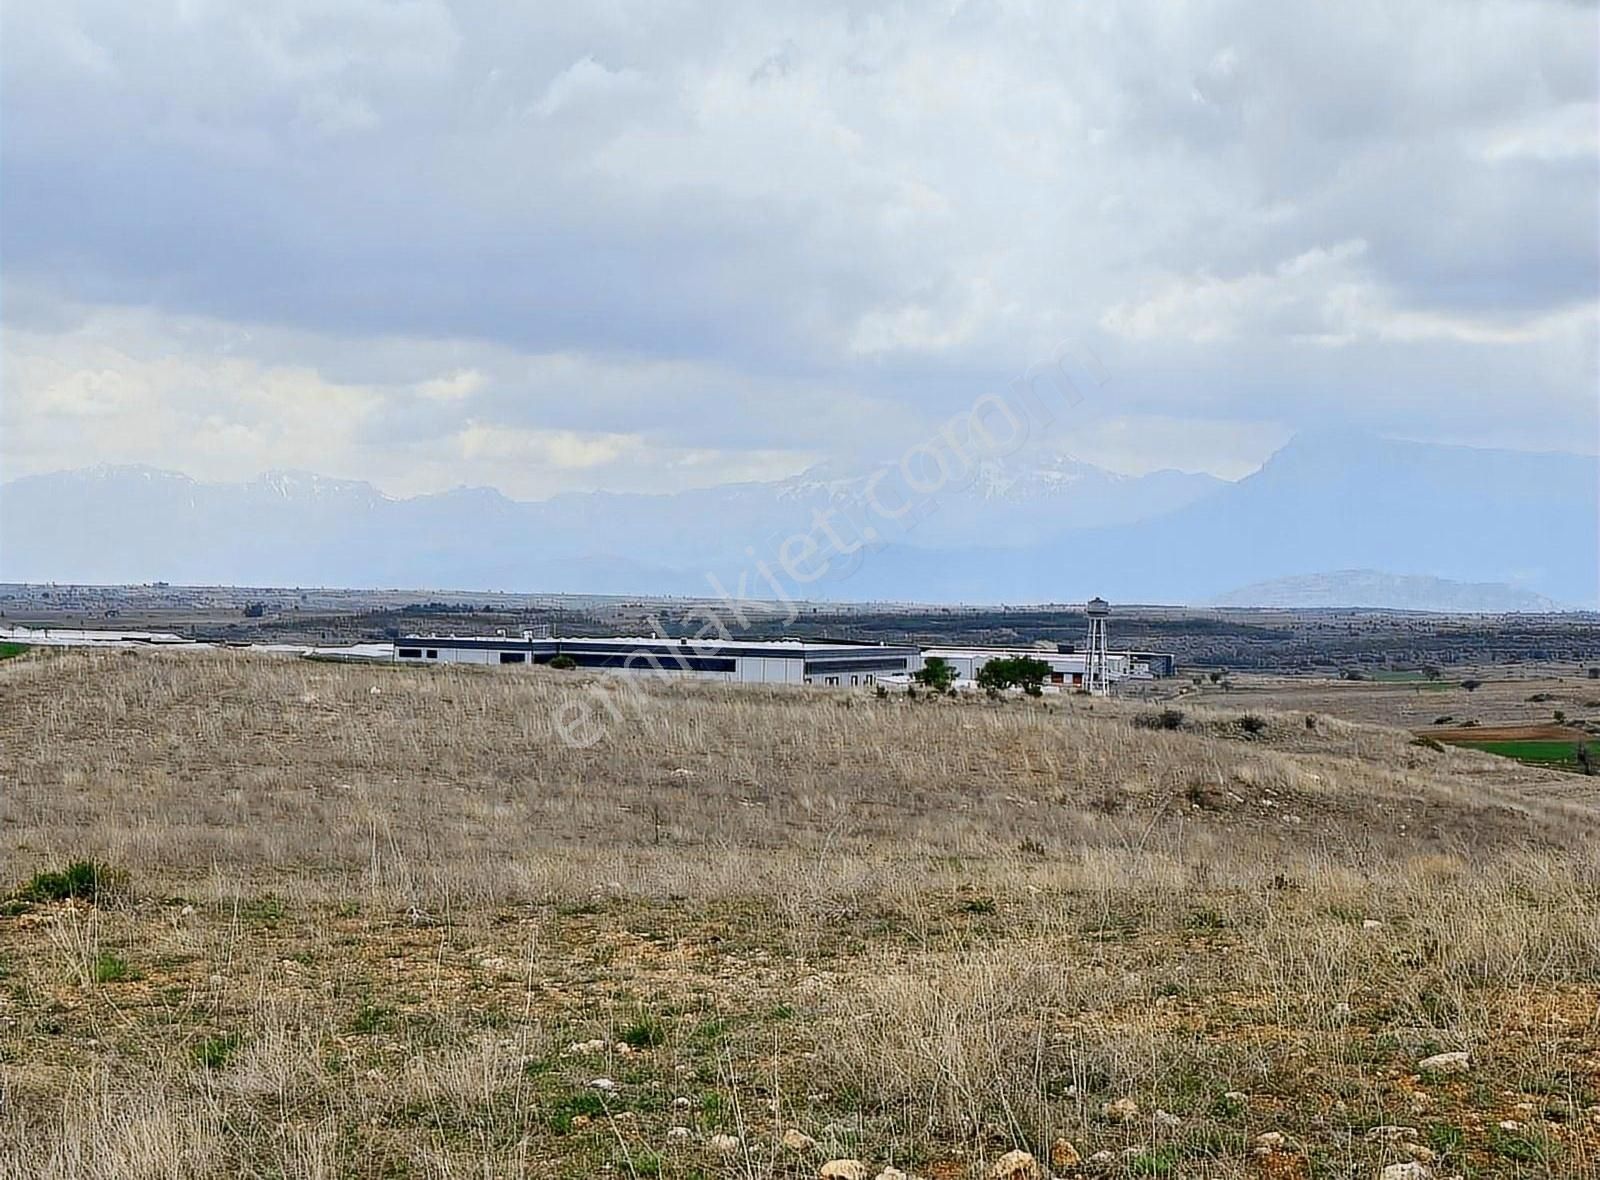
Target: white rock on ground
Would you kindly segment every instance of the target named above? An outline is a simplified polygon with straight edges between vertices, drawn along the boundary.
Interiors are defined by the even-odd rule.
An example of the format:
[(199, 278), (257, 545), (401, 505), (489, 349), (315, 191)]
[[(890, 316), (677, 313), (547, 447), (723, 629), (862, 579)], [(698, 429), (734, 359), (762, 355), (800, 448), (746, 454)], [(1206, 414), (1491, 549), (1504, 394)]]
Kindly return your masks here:
[(683, 1126), (672, 1126), (667, 1132), (666, 1138), (670, 1141), (681, 1142), (689, 1139), (693, 1136), (690, 1128)]
[(783, 1147), (789, 1150), (799, 1152), (808, 1152), (816, 1149), (818, 1145), (816, 1140), (796, 1128), (788, 1128), (781, 1137), (780, 1142)]
[(1386, 1166), (1380, 1174), (1380, 1180), (1430, 1180), (1432, 1175), (1431, 1171), (1421, 1164), (1413, 1161), (1403, 1162)]
[(861, 1161), (853, 1159), (834, 1159), (823, 1164), (819, 1170), (820, 1180), (867, 1180), (868, 1170)]
[(1182, 1119), (1178, 1116), (1157, 1108), (1152, 1117), (1153, 1121), (1157, 1127), (1168, 1130), (1176, 1129), (1182, 1126)]
[(1042, 1180), (1042, 1170), (1032, 1153), (1020, 1150), (1013, 1150), (1000, 1157), (989, 1170), (990, 1180)]
[(1365, 1135), (1366, 1142), (1383, 1142), (1392, 1143), (1410, 1141), (1415, 1141), (1418, 1137), (1418, 1130), (1414, 1127), (1395, 1125), (1381, 1125), (1370, 1128)]
[(1470, 1054), (1464, 1050), (1437, 1054), (1418, 1061), (1417, 1067), (1421, 1072), (1438, 1073), (1462, 1073), (1470, 1070)]
[(722, 1153), (730, 1153), (736, 1151), (740, 1146), (740, 1140), (735, 1136), (727, 1134), (712, 1135), (707, 1144), (715, 1151)]

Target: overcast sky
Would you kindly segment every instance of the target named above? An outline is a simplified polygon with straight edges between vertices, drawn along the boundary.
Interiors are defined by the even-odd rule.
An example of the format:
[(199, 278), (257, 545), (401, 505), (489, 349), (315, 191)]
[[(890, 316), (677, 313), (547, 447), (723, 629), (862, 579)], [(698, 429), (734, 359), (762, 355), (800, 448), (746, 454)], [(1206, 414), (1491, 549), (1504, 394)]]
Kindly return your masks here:
[(5, 477), (98, 463), (148, 463), (218, 480), (284, 467), (370, 480), (394, 495), (485, 483), (526, 499), (574, 489), (657, 490), (790, 474), (821, 458), (896, 456), (941, 420), (1065, 346), (1098, 358), (1106, 377), (1058, 438), (1077, 457), (1128, 472), (1167, 466), (1239, 476), (1297, 429), (1350, 425), (1399, 436), (1531, 449), (1597, 450), (1597, 18), (1593, 4), (1528, 2), (871, 4), (505, 3), (356, 0), (49, 3), (1, 7), (0, 224), (4, 336), (0, 452)]

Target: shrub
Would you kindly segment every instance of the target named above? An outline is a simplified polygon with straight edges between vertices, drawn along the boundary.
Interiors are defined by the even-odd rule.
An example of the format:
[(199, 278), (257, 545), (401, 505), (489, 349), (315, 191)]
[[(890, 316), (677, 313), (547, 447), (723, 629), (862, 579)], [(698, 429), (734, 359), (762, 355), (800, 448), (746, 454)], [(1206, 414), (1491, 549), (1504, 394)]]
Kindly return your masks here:
[(548, 662), (548, 667), (555, 670), (571, 670), (577, 667), (576, 660), (571, 656), (564, 653), (559, 653)]
[(73, 862), (63, 871), (37, 873), (28, 884), (18, 891), (18, 899), (30, 902), (62, 901), (67, 899), (95, 902), (105, 897), (121, 880), (120, 874), (91, 860)]
[(644, 1015), (623, 1030), (620, 1039), (634, 1049), (654, 1048), (664, 1044), (667, 1038), (666, 1026), (659, 1018), (650, 1015)]
[(1469, 678), (1461, 681), (1461, 685), (1468, 693), (1473, 692), (1482, 685), (1482, 681), (1478, 679)]
[(1255, 736), (1265, 731), (1269, 725), (1265, 719), (1253, 714), (1245, 714), (1237, 719), (1237, 724), (1240, 730), (1251, 736)]
[(1186, 715), (1179, 709), (1169, 708), (1156, 713), (1142, 714), (1134, 718), (1133, 725), (1139, 728), (1165, 730), (1171, 731), (1181, 729)]

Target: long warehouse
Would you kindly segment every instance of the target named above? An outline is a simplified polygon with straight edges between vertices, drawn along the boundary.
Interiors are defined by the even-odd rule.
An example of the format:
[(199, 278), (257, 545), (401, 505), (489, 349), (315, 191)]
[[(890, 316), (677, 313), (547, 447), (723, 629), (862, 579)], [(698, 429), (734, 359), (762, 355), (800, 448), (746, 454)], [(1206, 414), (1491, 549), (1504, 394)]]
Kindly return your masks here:
[(679, 674), (744, 683), (848, 685), (872, 684), (885, 675), (913, 673), (921, 666), (919, 649), (913, 645), (793, 640), (727, 642), (646, 638), (545, 638), (493, 636), (408, 636), (396, 642), (395, 659), (407, 663), (460, 663), (502, 665), (548, 664), (564, 655), (575, 667), (610, 671)]

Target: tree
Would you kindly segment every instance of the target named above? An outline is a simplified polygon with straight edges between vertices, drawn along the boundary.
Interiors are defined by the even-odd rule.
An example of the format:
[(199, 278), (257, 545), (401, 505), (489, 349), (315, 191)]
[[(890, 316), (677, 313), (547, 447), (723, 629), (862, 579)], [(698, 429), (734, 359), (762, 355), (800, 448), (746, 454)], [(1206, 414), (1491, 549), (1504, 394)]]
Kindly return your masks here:
[(1208, 674), (1211, 683), (1216, 684), (1220, 682), (1223, 676), (1223, 672), (1220, 670), (1213, 670)]
[(954, 667), (942, 657), (932, 656), (925, 659), (923, 668), (913, 674), (913, 679), (936, 693), (946, 693), (950, 691), (957, 676)]
[(1426, 678), (1430, 681), (1436, 681), (1440, 679), (1442, 675), (1442, 671), (1437, 665), (1428, 665), (1423, 668), (1423, 672)]
[(1015, 687), (1020, 688), (1030, 696), (1042, 695), (1042, 686), (1049, 677), (1051, 669), (1048, 664), (1035, 658), (1023, 656), (991, 659), (980, 669), (976, 677), (977, 684), (993, 693)]
[(1461, 681), (1461, 686), (1470, 693), (1476, 690), (1482, 684), (1482, 680), (1469, 678)]

